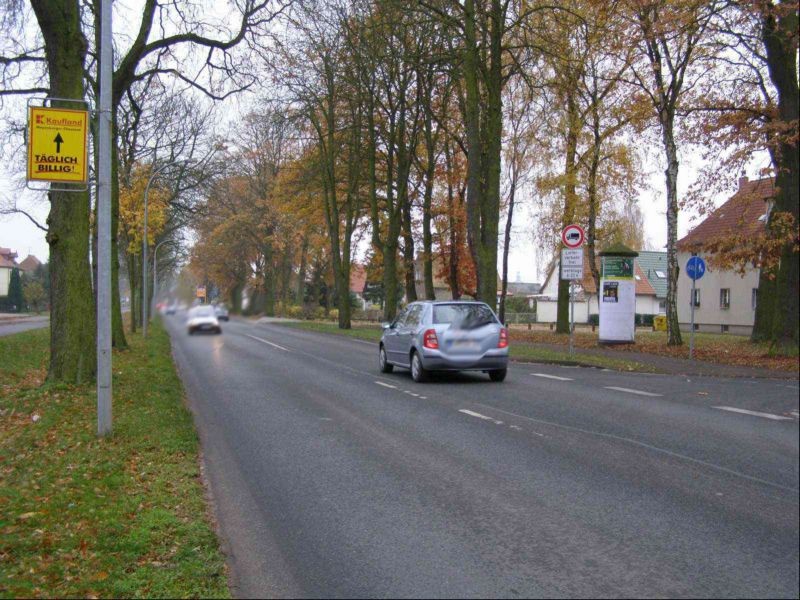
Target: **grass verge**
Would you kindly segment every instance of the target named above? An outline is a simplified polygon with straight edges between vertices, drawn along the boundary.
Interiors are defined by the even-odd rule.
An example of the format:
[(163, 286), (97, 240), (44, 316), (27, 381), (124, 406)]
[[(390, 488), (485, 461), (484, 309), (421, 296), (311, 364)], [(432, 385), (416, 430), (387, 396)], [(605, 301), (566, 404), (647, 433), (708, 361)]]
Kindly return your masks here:
[[(624, 371), (649, 372), (658, 372), (655, 367), (632, 360), (595, 355), (581, 354), (571, 355), (567, 352), (556, 351), (531, 344), (517, 341), (512, 339), (510, 355), (514, 361), (547, 363), (598, 367)], [(310, 331), (342, 335), (364, 340), (377, 342), (381, 338), (382, 332), (381, 327), (373, 324), (354, 324), (350, 330), (339, 329), (337, 324), (328, 322), (310, 321), (283, 322), (279, 325)]]
[(191, 415), (183, 403), (183, 389), (172, 362), (168, 336), (157, 324), (146, 346), (139, 335), (129, 335), (130, 351), (114, 353), (114, 433), (106, 439), (96, 438), (96, 407), (94, 387), (45, 384), (48, 330), (39, 330), (0, 338), (0, 509), (0, 597), (229, 597), (224, 560), (209, 520), (199, 469), (199, 445)]

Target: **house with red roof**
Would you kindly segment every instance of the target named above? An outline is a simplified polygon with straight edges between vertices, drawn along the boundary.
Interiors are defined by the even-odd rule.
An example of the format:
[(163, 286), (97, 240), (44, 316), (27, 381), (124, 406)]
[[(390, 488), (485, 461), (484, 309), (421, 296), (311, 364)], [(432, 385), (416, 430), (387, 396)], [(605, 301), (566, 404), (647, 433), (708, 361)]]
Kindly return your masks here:
[(751, 181), (744, 176), (739, 179), (738, 190), (731, 198), (714, 211), (677, 243), (680, 272), (678, 283), (678, 315), (681, 328), (688, 330), (691, 326), (692, 281), (685, 272), (685, 264), (694, 253), (706, 260), (707, 269), (702, 278), (696, 281), (694, 294), (695, 312), (695, 330), (718, 333), (733, 333), (749, 335), (753, 326), (758, 295), (759, 269), (749, 265), (743, 274), (733, 270), (713, 268), (709, 263), (710, 253), (704, 250), (710, 242), (731, 236), (753, 237), (765, 234), (767, 222), (774, 198), (774, 178), (764, 178)]

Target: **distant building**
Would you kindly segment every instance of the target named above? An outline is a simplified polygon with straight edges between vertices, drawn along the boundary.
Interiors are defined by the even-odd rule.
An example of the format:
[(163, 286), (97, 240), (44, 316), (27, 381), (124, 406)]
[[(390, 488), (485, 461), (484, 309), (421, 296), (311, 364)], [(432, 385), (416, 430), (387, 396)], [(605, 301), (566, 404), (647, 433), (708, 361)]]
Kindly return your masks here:
[(40, 260), (34, 256), (29, 254), (26, 258), (19, 263), (19, 268), (24, 272), (29, 274), (33, 274), (42, 264)]
[[(677, 243), (680, 272), (678, 283), (677, 305), (680, 328), (689, 330), (691, 322), (691, 304), (692, 282), (684, 270), (687, 262), (694, 252), (708, 261), (710, 255), (704, 251), (704, 245), (714, 240), (733, 235), (746, 236), (760, 235), (764, 232), (775, 194), (774, 178), (767, 178), (751, 181), (742, 176), (736, 193)], [(749, 335), (753, 327), (757, 300), (760, 270), (751, 266), (747, 267), (743, 275), (733, 270), (716, 269), (708, 266), (704, 276), (696, 282), (695, 299), (695, 328), (699, 331), (722, 333), (728, 332)]]
[(367, 302), (364, 297), (364, 293), (367, 281), (367, 274), (365, 266), (352, 262), (350, 270), (350, 292), (356, 296), (360, 302), (362, 309), (366, 310), (367, 306)]

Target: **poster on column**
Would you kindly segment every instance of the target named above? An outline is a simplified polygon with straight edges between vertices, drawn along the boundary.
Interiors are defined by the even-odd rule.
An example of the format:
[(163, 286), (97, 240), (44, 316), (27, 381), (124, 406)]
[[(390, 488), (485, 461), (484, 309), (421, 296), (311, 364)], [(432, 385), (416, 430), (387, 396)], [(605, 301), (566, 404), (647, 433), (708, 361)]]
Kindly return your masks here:
[(609, 343), (630, 343), (634, 341), (635, 325), (635, 281), (633, 276), (634, 266), (634, 257), (623, 257), (609, 256), (603, 258), (603, 264), (600, 299), (599, 338), (600, 342)]

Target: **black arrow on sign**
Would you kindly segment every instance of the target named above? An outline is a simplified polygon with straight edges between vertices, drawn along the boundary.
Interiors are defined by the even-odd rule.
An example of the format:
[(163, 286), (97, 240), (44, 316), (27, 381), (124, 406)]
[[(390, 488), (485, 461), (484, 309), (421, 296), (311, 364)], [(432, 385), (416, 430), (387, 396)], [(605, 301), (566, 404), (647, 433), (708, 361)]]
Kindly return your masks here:
[(60, 153), (60, 146), (63, 142), (63, 138), (61, 136), (59, 131), (54, 139), (54, 141), (56, 144), (56, 153)]

